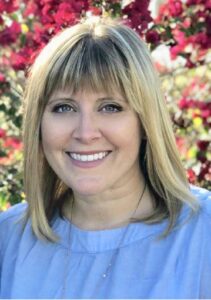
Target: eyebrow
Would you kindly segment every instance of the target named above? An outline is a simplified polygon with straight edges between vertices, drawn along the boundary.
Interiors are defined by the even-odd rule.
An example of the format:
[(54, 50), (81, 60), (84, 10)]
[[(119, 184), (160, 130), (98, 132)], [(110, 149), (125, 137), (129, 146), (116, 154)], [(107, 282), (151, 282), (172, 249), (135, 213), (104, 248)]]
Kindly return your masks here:
[[(48, 105), (53, 103), (57, 101), (63, 101), (74, 102), (78, 102), (74, 99), (69, 97), (65, 97), (65, 96), (63, 97), (56, 97), (51, 99), (48, 103)], [(123, 98), (110, 96), (105, 96), (107, 97), (103, 97), (97, 98), (97, 102), (98, 101), (110, 100), (114, 101), (112, 100), (117, 100), (122, 102), (126, 102)]]

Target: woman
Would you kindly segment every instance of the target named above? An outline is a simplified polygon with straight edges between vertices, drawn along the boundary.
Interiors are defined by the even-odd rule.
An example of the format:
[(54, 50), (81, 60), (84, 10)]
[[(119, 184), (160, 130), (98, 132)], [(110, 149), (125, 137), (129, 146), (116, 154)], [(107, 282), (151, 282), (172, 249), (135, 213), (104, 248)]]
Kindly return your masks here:
[(25, 187), (28, 204), (18, 204), (0, 216), (1, 265), (0, 298), (211, 298), (211, 257), (209, 232), (211, 228), (211, 196), (208, 191), (194, 187), (189, 188), (176, 148), (169, 118), (153, 65), (146, 47), (135, 32), (123, 25), (106, 20), (94, 19), (65, 30), (53, 39), (41, 52), (31, 70), (25, 95), (24, 148)]

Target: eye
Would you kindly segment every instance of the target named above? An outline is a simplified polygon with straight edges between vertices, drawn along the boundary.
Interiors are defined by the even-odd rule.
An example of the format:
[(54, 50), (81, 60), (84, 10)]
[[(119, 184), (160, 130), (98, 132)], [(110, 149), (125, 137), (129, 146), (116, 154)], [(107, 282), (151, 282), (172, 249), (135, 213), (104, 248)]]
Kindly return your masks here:
[(60, 113), (72, 111), (76, 111), (75, 110), (71, 105), (67, 104), (58, 104), (54, 106), (52, 111), (56, 113)]
[(115, 104), (108, 104), (104, 105), (101, 109), (101, 111), (108, 113), (113, 113), (120, 112), (124, 109), (119, 105)]

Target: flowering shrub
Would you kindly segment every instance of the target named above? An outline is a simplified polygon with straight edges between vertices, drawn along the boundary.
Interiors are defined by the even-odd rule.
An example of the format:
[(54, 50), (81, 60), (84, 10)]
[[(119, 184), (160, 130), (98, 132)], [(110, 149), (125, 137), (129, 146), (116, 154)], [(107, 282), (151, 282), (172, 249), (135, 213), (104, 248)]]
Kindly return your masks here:
[[(92, 15), (109, 15), (115, 18), (120, 18), (140, 34), (149, 44), (151, 50), (156, 49), (159, 45), (164, 44), (169, 48), (172, 60), (182, 57), (184, 61), (183, 67), (190, 72), (195, 68), (207, 64), (211, 43), (211, 0), (167, 0), (165, 4), (161, 6), (158, 17), (153, 20), (148, 9), (149, 0), (134, 0), (123, 7), (121, 0), (68, 0), (0, 0), (0, 45), (1, 49), (0, 66), (0, 141), (1, 148), (0, 155), (0, 208), (5, 209), (8, 205), (23, 200), (21, 168), (22, 149), (20, 129), (22, 120), (21, 107), (21, 97), (28, 68), (33, 62), (36, 56), (49, 40), (53, 36), (59, 31), (78, 22), (82, 18)], [(174, 124), (177, 142), (185, 165), (190, 182), (210, 187), (210, 178), (211, 170), (209, 153), (210, 147), (210, 125), (211, 111), (208, 87), (208, 80), (199, 82), (196, 77), (195, 81), (185, 85), (176, 96), (167, 88), (167, 100)], [(191, 79), (193, 74), (189, 73)]]
[[(4, 46), (9, 46), (12, 51), (10, 51), (10, 60), (12, 67), (16, 70), (25, 70), (27, 66), (32, 63), (37, 53), (43, 47), (44, 47), (51, 37), (64, 28), (75, 24), (82, 18), (86, 16), (88, 12), (94, 15), (108, 14), (114, 17), (124, 17), (126, 23), (137, 30), (141, 35), (147, 28), (149, 23), (152, 19), (148, 10), (149, 0), (137, 1), (139, 0), (134, 1), (122, 9), (120, 0), (107, 1), (97, 0), (90, 1), (90, 0), (77, 1), (73, 0), (68, 1), (62, 0), (24, 0), (21, 6), (19, 1), (11, 1), (3, 0), (0, 9), (0, 13), (3, 13), (2, 21), (0, 24), (3, 27), (0, 33), (0, 44)], [(15, 14), (11, 15), (16, 11), (20, 17), (21, 26), (15, 19), (17, 18)], [(11, 22), (10, 26), (6, 24), (4, 16), (9, 17)], [(11, 2), (11, 7), (7, 4)], [(15, 47), (11, 46), (15, 42)]]
[[(182, 74), (175, 77), (174, 86), (174, 90), (169, 93), (167, 98), (169, 102), (169, 106), (175, 130), (178, 147), (187, 170), (187, 174), (190, 182), (195, 184), (199, 184), (204, 187), (210, 188), (211, 176), (211, 144), (210, 140), (211, 118), (210, 83), (211, 70), (206, 66), (202, 66), (195, 69), (187, 70)], [(181, 89), (181, 83), (183, 86)]]
[(157, 44), (158, 41), (163, 44), (164, 43), (170, 46), (170, 51), (172, 59), (176, 59), (179, 55), (186, 59), (186, 66), (189, 68), (202, 64), (206, 61), (206, 57), (211, 45), (211, 0), (188, 0), (184, 1), (178, 0), (168, 0), (165, 4), (161, 5), (158, 18), (154, 22), (153, 31), (154, 35), (151, 34), (147, 41)]
[[(187, 174), (190, 182), (211, 189), (211, 107), (210, 88), (211, 66), (210, 58), (211, 34), (211, 0), (167, 0), (160, 8), (159, 14), (151, 27), (146, 33), (146, 39), (151, 45), (152, 50), (161, 45), (165, 45), (169, 48), (171, 59), (175, 61), (178, 57), (182, 58), (182, 66), (185, 76), (177, 72), (178, 75), (171, 74), (166, 86), (167, 94), (167, 100), (174, 125), (177, 143), (185, 166), (187, 170)], [(176, 82), (182, 78), (183, 83), (179, 90), (175, 93)], [(165, 72), (169, 72), (168, 70), (159, 65), (160, 69)], [(175, 80), (172, 85), (170, 81)], [(174, 70), (170, 70), (170, 72), (174, 73)]]
[(6, 130), (0, 129), (0, 145), (1, 149), (0, 154), (0, 179), (1, 177), (0, 186), (0, 209), (7, 209), (11, 205), (19, 202), (24, 199), (23, 187), (21, 171), (22, 167), (21, 164), (22, 156), (22, 152), (19, 150), (22, 150), (22, 144), (20, 140), (15, 137), (7, 136)]

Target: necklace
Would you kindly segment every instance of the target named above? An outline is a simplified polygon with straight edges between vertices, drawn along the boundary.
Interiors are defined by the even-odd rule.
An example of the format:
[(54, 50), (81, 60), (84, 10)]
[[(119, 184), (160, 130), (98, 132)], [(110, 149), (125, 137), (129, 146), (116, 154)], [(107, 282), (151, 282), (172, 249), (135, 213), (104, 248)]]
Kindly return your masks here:
[[(130, 220), (132, 220), (139, 206), (145, 192), (146, 188), (146, 181), (142, 192), (137, 205), (131, 216), (127, 225), (120, 239), (118, 246), (114, 251), (106, 267), (104, 272), (101, 274), (94, 290), (89, 298), (89, 299), (94, 298), (95, 298), (96, 294), (105, 278), (107, 278), (110, 272), (111, 267), (114, 265), (117, 256), (126, 236), (130, 226)], [(68, 246), (66, 254), (66, 262), (65, 267), (63, 284), (62, 289), (62, 299), (65, 299), (67, 283), (68, 271), (68, 263), (70, 259), (71, 253), (71, 247), (70, 247), (72, 231), (72, 222), (74, 201), (72, 199), (71, 207), (70, 224), (70, 228), (68, 242)]]

